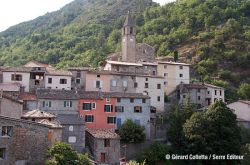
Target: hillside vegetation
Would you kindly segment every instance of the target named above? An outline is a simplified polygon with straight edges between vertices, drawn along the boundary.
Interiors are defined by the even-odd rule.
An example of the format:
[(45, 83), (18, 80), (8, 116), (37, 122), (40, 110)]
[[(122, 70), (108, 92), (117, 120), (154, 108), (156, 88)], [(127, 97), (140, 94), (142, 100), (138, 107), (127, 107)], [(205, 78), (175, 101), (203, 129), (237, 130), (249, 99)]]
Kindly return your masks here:
[(56, 65), (57, 67), (80, 66), (88, 64), (95, 67), (110, 53), (115, 52), (120, 50), (121, 34), (120, 30), (124, 21), (126, 12), (130, 9), (135, 16), (137, 27), (137, 42), (145, 42), (155, 47), (157, 56), (172, 56), (177, 49), (182, 61), (194, 63), (194, 75), (199, 79), (219, 85), (227, 88), (227, 98), (234, 99), (238, 97), (236, 91), (241, 83), (250, 84), (250, 0), (181, 0), (162, 6), (157, 5), (150, 0), (75, 0), (75, 1), (56, 12), (47, 14), (36, 19), (13, 27), (4, 32), (0, 33), (0, 65), (20, 65), (32, 59)]

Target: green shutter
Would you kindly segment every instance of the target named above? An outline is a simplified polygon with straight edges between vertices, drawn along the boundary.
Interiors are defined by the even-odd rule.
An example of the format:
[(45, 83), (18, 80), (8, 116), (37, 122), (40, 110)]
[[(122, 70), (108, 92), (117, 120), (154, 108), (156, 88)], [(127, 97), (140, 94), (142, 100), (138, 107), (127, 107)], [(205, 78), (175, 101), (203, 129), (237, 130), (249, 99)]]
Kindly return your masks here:
[(45, 101), (43, 101), (43, 107), (45, 107)]
[(70, 107), (72, 107), (72, 101), (70, 101)]
[(51, 101), (49, 101), (49, 107), (51, 107)]
[(66, 107), (66, 101), (64, 101), (64, 107)]

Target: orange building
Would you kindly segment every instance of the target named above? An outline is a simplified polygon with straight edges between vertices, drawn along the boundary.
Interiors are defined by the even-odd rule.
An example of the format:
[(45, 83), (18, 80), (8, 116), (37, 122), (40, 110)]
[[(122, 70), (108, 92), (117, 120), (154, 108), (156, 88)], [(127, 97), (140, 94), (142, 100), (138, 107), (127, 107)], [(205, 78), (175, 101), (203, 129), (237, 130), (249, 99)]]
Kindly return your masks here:
[[(115, 111), (114, 109), (116, 102), (116, 98), (110, 97), (99, 92), (85, 92), (83, 96), (79, 96), (81, 97), (80, 102), (80, 109), (79, 111), (81, 116), (84, 118), (85, 122), (87, 128), (92, 129), (115, 129), (116, 119)], [(87, 97), (86, 94), (89, 93)]]

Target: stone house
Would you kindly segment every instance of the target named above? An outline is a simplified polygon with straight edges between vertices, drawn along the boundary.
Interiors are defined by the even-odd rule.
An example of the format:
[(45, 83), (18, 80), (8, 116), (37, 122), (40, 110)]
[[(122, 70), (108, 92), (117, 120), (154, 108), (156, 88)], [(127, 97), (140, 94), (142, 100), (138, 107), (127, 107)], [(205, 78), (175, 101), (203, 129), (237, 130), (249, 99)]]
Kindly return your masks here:
[(71, 83), (72, 73), (68, 71), (63, 70), (47, 69), (47, 72), (45, 76), (45, 88), (50, 89), (56, 89), (67, 90), (71, 90)]
[(3, 93), (14, 96), (17, 96), (20, 92), (21, 88), (21, 84), (17, 83), (0, 83), (0, 91), (3, 91)]
[(236, 114), (238, 123), (241, 125), (242, 125), (246, 128), (250, 129), (250, 101), (248, 100), (240, 100), (235, 102), (234, 102), (227, 105), (228, 109), (229, 108)]
[(27, 92), (23, 92), (18, 95), (18, 100), (24, 101), (23, 102), (23, 110), (26, 111), (34, 110), (38, 108), (37, 103), (37, 98), (36, 94), (31, 93)]
[(206, 102), (207, 100), (207, 105), (211, 105), (212, 104), (218, 100), (223, 100), (221, 101), (225, 102), (225, 89), (221, 87), (205, 83), (204, 85), (207, 89), (207, 95)]
[(71, 85), (72, 89), (74, 89), (85, 90), (86, 84), (86, 72), (91, 69), (88, 67), (70, 67), (72, 68), (68, 68), (68, 72), (69, 70), (72, 74), (72, 81)]
[(42, 124), (47, 125), (50, 127), (48, 137), (52, 144), (53, 144), (58, 141), (62, 141), (62, 131), (63, 127), (60, 122), (56, 119), (56, 115), (52, 114), (47, 112), (41, 111), (37, 109), (38, 110), (35, 110), (29, 111), (23, 114), (21, 118), (27, 120), (36, 122)]
[(206, 99), (207, 92), (207, 88), (202, 85), (198, 84), (181, 84), (176, 87), (176, 90), (169, 94), (169, 98), (171, 99), (171, 102), (179, 103), (180, 104), (184, 104), (188, 103), (188, 101), (192, 104), (196, 105), (197, 108), (201, 108), (207, 106)]
[(44, 164), (46, 157), (46, 153), (48, 148), (51, 143), (49, 139), (49, 132), (50, 126), (34, 122), (20, 119), (16, 119), (2, 116), (0, 116), (0, 133), (1, 131), (0, 140), (0, 165), (11, 165), (16, 164), (20, 165), (31, 164)]
[(98, 164), (104, 164), (115, 165), (119, 164), (120, 154), (120, 139), (119, 135), (112, 131), (107, 129), (108, 130), (94, 129), (87, 129), (86, 132), (86, 145), (89, 149), (90, 150), (90, 154), (94, 157), (95, 162)]
[(23, 111), (23, 102), (18, 100), (17, 99), (17, 98), (6, 94), (2, 94), (1, 92), (0, 97), (0, 115), (3, 116), (10, 117), (18, 119), (20, 119), (22, 115)]

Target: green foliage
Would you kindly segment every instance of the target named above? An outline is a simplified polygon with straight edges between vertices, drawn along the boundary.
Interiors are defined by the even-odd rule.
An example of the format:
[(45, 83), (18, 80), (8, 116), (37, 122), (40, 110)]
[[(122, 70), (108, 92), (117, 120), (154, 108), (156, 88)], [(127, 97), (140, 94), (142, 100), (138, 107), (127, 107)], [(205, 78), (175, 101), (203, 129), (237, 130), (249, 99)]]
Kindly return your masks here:
[(242, 154), (244, 154), (244, 158), (242, 162), (242, 165), (249, 165), (250, 163), (250, 144), (246, 144), (244, 147), (243, 145)]
[(130, 119), (129, 119), (125, 121), (121, 126), (119, 130), (119, 134), (121, 138), (122, 141), (129, 143), (139, 143), (144, 141), (145, 139), (144, 127), (137, 124)]
[(189, 102), (183, 107), (173, 106), (172, 106), (168, 115), (167, 116), (167, 122), (169, 126), (167, 130), (167, 140), (171, 143), (172, 149), (176, 152), (181, 152), (181, 153), (185, 152), (187, 140), (184, 134), (183, 129), (183, 124), (190, 118), (193, 113), (193, 108)]
[(137, 161), (129, 161), (129, 162), (125, 164), (127, 165), (145, 165), (145, 162), (141, 163), (135, 162)]
[(156, 142), (152, 143), (150, 147), (143, 152), (139, 159), (139, 160), (144, 161), (148, 165), (159, 164), (161, 162), (165, 162), (166, 160), (165, 156), (166, 156), (167, 153), (169, 153), (169, 150), (167, 146), (166, 145), (159, 142)]
[(240, 95), (242, 99), (250, 99), (250, 84), (248, 83), (243, 83), (242, 85), (241, 83), (239, 90), (238, 91), (239, 96)]
[[(241, 140), (239, 127), (237, 125), (236, 116), (224, 103), (220, 101), (211, 106), (208, 110), (203, 113), (197, 113), (193, 114), (189, 120), (184, 124), (184, 132), (185, 136), (189, 141), (188, 149), (190, 153), (199, 154), (209, 154), (211, 153), (219, 155), (234, 154), (239, 154), (241, 145), (240, 144)], [(229, 163), (225, 161), (225, 164)]]
[(75, 151), (72, 149), (70, 145), (62, 142), (56, 142), (48, 151), (48, 155), (50, 159), (46, 161), (46, 164), (49, 165), (91, 165), (91, 164), (87, 155), (85, 154), (79, 154)]

